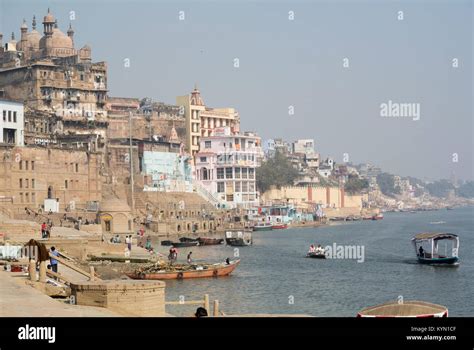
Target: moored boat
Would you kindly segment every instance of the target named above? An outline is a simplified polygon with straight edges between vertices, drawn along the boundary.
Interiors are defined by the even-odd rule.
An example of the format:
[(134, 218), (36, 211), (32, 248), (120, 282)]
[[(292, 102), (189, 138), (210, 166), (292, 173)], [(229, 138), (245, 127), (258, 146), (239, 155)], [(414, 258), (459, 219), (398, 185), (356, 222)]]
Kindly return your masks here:
[[(418, 262), (422, 264), (441, 265), (452, 265), (457, 266), (459, 259), (458, 255), (459, 247), (459, 239), (456, 234), (446, 233), (421, 233), (412, 238), (412, 242), (417, 256)], [(444, 247), (444, 255), (439, 244), (439, 242), (445, 242)], [(451, 246), (448, 252), (448, 242)]]
[(448, 317), (448, 309), (444, 306), (421, 301), (405, 301), (401, 303), (397, 301), (390, 302), (365, 308), (357, 313), (357, 317), (429, 317)]
[(321, 259), (326, 259), (326, 255), (324, 253), (316, 252), (308, 252), (306, 256), (306, 257), (310, 258)]
[(252, 245), (253, 242), (252, 237), (250, 232), (240, 231), (226, 231), (226, 237), (225, 235), (226, 244), (232, 246), (248, 246)]
[(198, 240), (200, 246), (209, 245), (219, 245), (223, 243), (224, 241), (224, 239), (214, 238), (202, 238), (200, 237), (196, 240)]
[(172, 245), (174, 247), (192, 247), (200, 245), (198, 241), (194, 241), (188, 242), (190, 241), (186, 241), (184, 242), (172, 242), (171, 246)]
[(179, 241), (182, 242), (197, 242), (198, 240), (198, 238), (180, 237), (182, 238), (179, 238)]
[(384, 217), (382, 213), (372, 216), (372, 220), (382, 220)]
[(180, 270), (177, 265), (172, 269), (167, 269), (151, 272), (145, 272), (137, 271), (125, 274), (132, 279), (153, 280), (185, 279), (197, 278), (216, 277), (227, 276), (233, 272), (240, 262), (240, 258), (229, 262), (213, 264), (194, 265), (192, 269)]
[(272, 224), (268, 223), (259, 223), (254, 226), (253, 227), (253, 231), (269, 231), (273, 229)]
[(164, 246), (170, 246), (174, 243), (170, 240), (163, 240), (162, 242), (161, 240), (161, 245)]
[(285, 223), (276, 223), (278, 224), (274, 224), (272, 225), (272, 229), (287, 229), (288, 227), (289, 226)]

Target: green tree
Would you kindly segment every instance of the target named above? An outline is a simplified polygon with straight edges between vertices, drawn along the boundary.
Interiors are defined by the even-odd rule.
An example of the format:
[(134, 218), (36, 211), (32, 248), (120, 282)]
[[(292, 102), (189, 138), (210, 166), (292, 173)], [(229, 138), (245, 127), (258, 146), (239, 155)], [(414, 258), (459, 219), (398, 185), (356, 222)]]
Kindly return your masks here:
[(463, 184), (457, 189), (456, 194), (461, 197), (468, 198), (474, 198), (474, 181), (468, 181)]
[(430, 194), (431, 195), (433, 196), (442, 198), (447, 197), (450, 192), (456, 188), (448, 181), (449, 180), (443, 179), (426, 185), (426, 188)]
[(283, 186), (292, 185), (298, 176), (298, 171), (293, 166), (286, 156), (280, 152), (277, 151), (274, 157), (267, 160), (256, 170), (256, 179), (257, 187), (262, 194), (269, 189), (273, 185), (280, 189)]
[(389, 196), (392, 196), (401, 192), (399, 187), (395, 186), (394, 176), (390, 174), (386, 173), (382, 173), (378, 175), (377, 176), (377, 183), (379, 186), (382, 193)]
[(351, 175), (349, 175), (348, 179), (344, 186), (345, 191), (349, 192), (350, 193), (358, 193), (368, 188), (369, 184), (367, 180), (365, 179), (361, 179), (357, 176)]

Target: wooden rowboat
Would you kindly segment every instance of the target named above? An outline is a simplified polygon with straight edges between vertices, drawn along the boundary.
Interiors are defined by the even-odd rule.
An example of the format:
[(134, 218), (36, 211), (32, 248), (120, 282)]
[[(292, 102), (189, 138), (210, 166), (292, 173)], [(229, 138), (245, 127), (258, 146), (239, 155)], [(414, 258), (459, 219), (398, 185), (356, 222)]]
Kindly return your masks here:
[(198, 265), (195, 270), (179, 271), (173, 271), (165, 270), (157, 272), (151, 273), (127, 273), (126, 275), (132, 279), (151, 280), (187, 279), (196, 278), (217, 277), (226, 276), (232, 273), (240, 262), (240, 258), (229, 262), (229, 264), (225, 263), (221, 263), (209, 265), (202, 265), (200, 270)]
[(213, 238), (203, 238), (199, 237), (198, 239), (199, 245), (203, 246), (204, 245), (218, 245), (223, 244), (224, 240), (225, 239)]

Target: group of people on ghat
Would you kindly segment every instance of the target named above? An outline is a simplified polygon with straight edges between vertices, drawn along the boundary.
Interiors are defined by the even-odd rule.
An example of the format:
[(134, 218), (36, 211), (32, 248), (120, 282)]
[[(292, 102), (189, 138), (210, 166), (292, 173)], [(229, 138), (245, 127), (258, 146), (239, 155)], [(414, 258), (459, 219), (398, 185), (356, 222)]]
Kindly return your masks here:
[(326, 253), (325, 252), (324, 248), (319, 244), (316, 248), (314, 244), (311, 244), (309, 248), (308, 254), (320, 254), (322, 255)]

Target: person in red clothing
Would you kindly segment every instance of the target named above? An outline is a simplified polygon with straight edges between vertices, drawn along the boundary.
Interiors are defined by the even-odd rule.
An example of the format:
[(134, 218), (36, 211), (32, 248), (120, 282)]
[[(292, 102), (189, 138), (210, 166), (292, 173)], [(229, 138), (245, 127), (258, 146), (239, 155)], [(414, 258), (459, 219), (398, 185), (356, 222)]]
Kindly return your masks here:
[(47, 226), (45, 222), (43, 222), (43, 224), (41, 226), (41, 230), (42, 238), (46, 238), (46, 236)]

